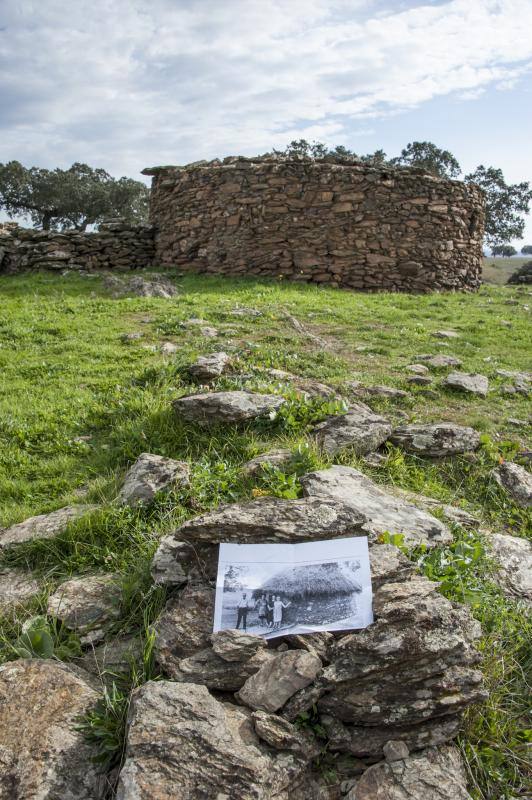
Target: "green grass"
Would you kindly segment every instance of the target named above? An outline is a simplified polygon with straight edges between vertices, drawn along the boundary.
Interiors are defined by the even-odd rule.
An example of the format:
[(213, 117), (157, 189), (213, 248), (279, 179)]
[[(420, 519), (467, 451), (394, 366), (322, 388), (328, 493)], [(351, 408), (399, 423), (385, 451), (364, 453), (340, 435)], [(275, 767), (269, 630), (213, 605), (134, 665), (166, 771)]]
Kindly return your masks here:
[(483, 281), (489, 284), (502, 285), (507, 283), (509, 277), (520, 267), (524, 264), (532, 260), (532, 256), (521, 256), (509, 258), (499, 257), (488, 257), (484, 258), (484, 262), (482, 275)]
[[(44, 582), (41, 594), (16, 616), (0, 620), (0, 642), (4, 659), (16, 657), (24, 620), (45, 612), (47, 595), (66, 577), (98, 571), (118, 573), (123, 587), (122, 613), (114, 632), (140, 633), (146, 641), (144, 666), (107, 695), (87, 724), (87, 734), (101, 742), (102, 761), (111, 765), (119, 761), (130, 688), (154, 675), (149, 630), (165, 601), (165, 591), (152, 585), (148, 567), (160, 536), (203, 510), (265, 492), (291, 498), (299, 494), (298, 475), (328, 463), (307, 441), (310, 424), (340, 410), (342, 404), (305, 400), (266, 374), (272, 366), (330, 383), (347, 399), (346, 380), (408, 388), (409, 396), (400, 402), (371, 398), (370, 405), (396, 422), (449, 420), (474, 426), (483, 434), (483, 447), (476, 457), (429, 462), (390, 448), (383, 466), (370, 468), (347, 452), (340, 461), (361, 468), (378, 482), (391, 483), (458, 504), (479, 517), (484, 527), (530, 536), (530, 515), (510, 502), (488, 475), (500, 457), (516, 457), (530, 445), (530, 425), (514, 426), (511, 419), (529, 420), (529, 401), (520, 395), (503, 395), (495, 369), (527, 370), (532, 346), (528, 289), (485, 286), (476, 294), (427, 295), (363, 294), (277, 282), (195, 277), (175, 278), (181, 292), (171, 300), (136, 298), (112, 299), (98, 278), (46, 273), (1, 278), (2, 312), (0, 330), (0, 526), (74, 502), (95, 502), (101, 509), (73, 523), (57, 538), (13, 547), (2, 555), (2, 563), (32, 570)], [(530, 634), (521, 611), (494, 587), (482, 535), (457, 531), (456, 544), (429, 556), (411, 554), (452, 599), (468, 602), (485, 629), (482, 649), (490, 701), (469, 713), (460, 742), (469, 764), (474, 800), (525, 798), (527, 783), (524, 748), (530, 723), (526, 719), (526, 671), (530, 665)], [(179, 422), (171, 412), (171, 400), (195, 391), (187, 380), (186, 367), (198, 354), (224, 349), (234, 357), (237, 375), (219, 379), (217, 389), (244, 388), (282, 392), (288, 401), (277, 418), (235, 429), (224, 426), (207, 432)], [(124, 510), (112, 504), (126, 467), (143, 451), (189, 460), (192, 470), (191, 486), (160, 497), (150, 509)], [(429, 392), (408, 384), (406, 367), (420, 354), (442, 352), (460, 357), (465, 370), (488, 375), (491, 390), (486, 399), (468, 397), (443, 388), (439, 372)], [(240, 465), (261, 451), (285, 445), (298, 454), (290, 470), (267, 470), (260, 479), (243, 479)], [(201, 317), (221, 332), (217, 339), (204, 339), (196, 326), (181, 327), (190, 317)], [(326, 342), (322, 346), (295, 330), (286, 314), (292, 315)], [(53, 625), (50, 633), (56, 653), (64, 654), (68, 633)], [(461, 336), (446, 343), (430, 335), (438, 329), (455, 329)], [(179, 345), (177, 354), (165, 357), (157, 347), (165, 340)], [(253, 307), (262, 313), (257, 317), (232, 315), (236, 307)], [(140, 340), (124, 341), (124, 333), (142, 332)]]

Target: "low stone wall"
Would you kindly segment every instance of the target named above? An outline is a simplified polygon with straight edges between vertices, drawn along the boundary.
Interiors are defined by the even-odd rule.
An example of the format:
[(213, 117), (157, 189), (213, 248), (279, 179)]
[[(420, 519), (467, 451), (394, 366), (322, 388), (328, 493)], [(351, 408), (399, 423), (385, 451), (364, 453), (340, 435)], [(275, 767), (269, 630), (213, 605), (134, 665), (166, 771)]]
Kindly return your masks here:
[(484, 220), (484, 196), (479, 187), (428, 175), (417, 169), (379, 169), (357, 162), (335, 163), (267, 156), (254, 159), (231, 157), (223, 161), (201, 162), (183, 167), (154, 167), (143, 172), (152, 176), (151, 221), (157, 229), (155, 263), (197, 272), (278, 277), (367, 290), (429, 291), (436, 289), (476, 289), (480, 282)]
[(96, 232), (62, 231), (41, 231), (23, 228), (8, 223), (0, 226), (0, 273), (11, 273), (32, 269), (82, 269), (86, 270), (105, 269), (136, 269), (150, 267), (154, 256), (154, 232), (151, 227), (142, 225), (134, 226), (116, 222), (101, 225), (100, 230)]

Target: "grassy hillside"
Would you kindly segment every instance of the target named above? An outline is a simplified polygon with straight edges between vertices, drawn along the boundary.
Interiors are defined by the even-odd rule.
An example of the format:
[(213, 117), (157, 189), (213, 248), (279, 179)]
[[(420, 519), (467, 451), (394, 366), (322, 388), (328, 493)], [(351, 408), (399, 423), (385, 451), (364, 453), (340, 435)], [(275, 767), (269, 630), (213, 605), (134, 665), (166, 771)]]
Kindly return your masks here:
[[(388, 385), (409, 390), (405, 400), (370, 399), (369, 404), (396, 422), (449, 420), (473, 426), (483, 433), (483, 447), (475, 457), (429, 462), (389, 447), (385, 462), (373, 468), (348, 453), (340, 461), (360, 468), (380, 483), (393, 483), (461, 506), (481, 519), (482, 526), (523, 536), (530, 535), (530, 515), (512, 504), (488, 475), (501, 457), (516, 457), (530, 446), (530, 404), (524, 396), (500, 393), (507, 380), (496, 376), (495, 369), (529, 370), (532, 347), (528, 289), (484, 287), (476, 294), (423, 295), (361, 294), (294, 284), (196, 277), (175, 278), (181, 293), (171, 300), (138, 298), (113, 299), (96, 277), (44, 274), (1, 278), (2, 312), (0, 323), (0, 526), (74, 502), (96, 502), (102, 509), (75, 523), (57, 539), (21, 545), (3, 553), (2, 563), (30, 569), (44, 581), (43, 593), (15, 619), (5, 617), (0, 626), (4, 660), (17, 656), (13, 647), (24, 619), (44, 609), (47, 595), (64, 577), (99, 571), (118, 573), (123, 587), (122, 615), (117, 630), (142, 633), (145, 641), (144, 670), (130, 678), (136, 683), (153, 674), (149, 627), (164, 602), (164, 590), (152, 588), (148, 568), (160, 534), (175, 529), (183, 520), (218, 504), (269, 492), (284, 497), (298, 496), (298, 474), (328, 463), (307, 441), (310, 424), (342, 409), (340, 403), (304, 399), (266, 374), (265, 369), (275, 367), (330, 383), (348, 401), (347, 381)], [(449, 597), (469, 603), (485, 629), (482, 647), (489, 701), (468, 716), (460, 744), (469, 764), (473, 796), (478, 800), (522, 798), (528, 793), (526, 745), (532, 727), (526, 717), (531, 632), (521, 606), (504, 598), (494, 584), (482, 532), (456, 529), (456, 543), (429, 555), (411, 554)], [(223, 349), (233, 355), (237, 374), (217, 380), (216, 389), (246, 388), (283, 393), (289, 399), (276, 419), (236, 430), (226, 427), (205, 433), (177, 421), (169, 409), (172, 399), (197, 391), (188, 382), (185, 369), (199, 354)], [(136, 512), (117, 508), (112, 502), (126, 468), (143, 451), (189, 460), (192, 470), (191, 487), (160, 498), (151, 509)], [(441, 386), (441, 371), (428, 389), (409, 384), (407, 367), (421, 354), (441, 352), (461, 357), (465, 371), (483, 373), (491, 379), (487, 399), (458, 394)], [(240, 467), (248, 458), (281, 444), (300, 454), (289, 473), (272, 470), (256, 481), (242, 478)], [(118, 754), (129, 685), (122, 685), (100, 719), (93, 722), (111, 752)], [(191, 318), (202, 318), (219, 332), (218, 338), (204, 338), (198, 325), (182, 325)], [(440, 329), (453, 329), (460, 337), (448, 341), (431, 335)], [(167, 356), (159, 349), (162, 342), (174, 342), (178, 352)], [(67, 635), (55, 628), (58, 642)]]
[(488, 257), (484, 259), (484, 263), (482, 276), (485, 283), (497, 285), (503, 285), (507, 283), (509, 277), (523, 264), (531, 260), (531, 256), (506, 258), (500, 257)]

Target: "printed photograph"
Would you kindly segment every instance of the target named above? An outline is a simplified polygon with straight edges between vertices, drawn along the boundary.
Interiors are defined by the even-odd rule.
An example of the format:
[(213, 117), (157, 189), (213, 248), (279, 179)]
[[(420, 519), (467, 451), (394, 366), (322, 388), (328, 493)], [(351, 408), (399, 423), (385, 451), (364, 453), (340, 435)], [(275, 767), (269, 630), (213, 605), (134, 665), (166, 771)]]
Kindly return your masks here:
[(237, 629), (269, 638), (294, 633), (303, 633), (324, 630), (345, 630), (365, 627), (372, 621), (371, 606), (371, 586), (367, 540), (364, 536), (343, 539), (290, 545), (286, 544), (242, 545), (221, 544), (220, 551), (217, 586), (214, 630)]

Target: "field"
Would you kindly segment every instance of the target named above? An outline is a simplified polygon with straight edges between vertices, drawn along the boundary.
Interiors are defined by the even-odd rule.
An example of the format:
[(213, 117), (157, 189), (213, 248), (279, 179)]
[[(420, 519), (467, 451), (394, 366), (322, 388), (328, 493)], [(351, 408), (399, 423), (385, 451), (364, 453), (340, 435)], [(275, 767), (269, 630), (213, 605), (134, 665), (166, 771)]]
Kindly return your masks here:
[[(0, 624), (2, 659), (16, 658), (14, 646), (24, 620), (46, 608), (46, 596), (66, 577), (97, 572), (117, 573), (122, 587), (121, 618), (116, 630), (139, 632), (145, 641), (144, 668), (130, 677), (133, 684), (154, 675), (150, 626), (164, 603), (164, 591), (150, 584), (149, 564), (161, 533), (175, 529), (183, 520), (222, 503), (269, 493), (285, 497), (297, 497), (299, 474), (328, 463), (307, 441), (309, 425), (342, 408), (338, 402), (306, 400), (264, 372), (272, 366), (329, 383), (348, 399), (346, 381), (394, 386), (409, 391), (404, 400), (370, 399), (370, 405), (396, 422), (450, 420), (475, 427), (483, 434), (483, 446), (473, 460), (460, 457), (435, 463), (408, 456), (390, 446), (385, 462), (373, 468), (348, 453), (340, 461), (360, 468), (380, 483), (391, 483), (459, 505), (479, 517), (483, 527), (529, 537), (531, 516), (511, 503), (488, 475), (501, 457), (520, 457), (530, 446), (530, 409), (527, 397), (500, 393), (507, 380), (496, 376), (496, 369), (529, 370), (532, 342), (529, 288), (485, 286), (476, 294), (427, 295), (362, 294), (276, 282), (174, 276), (180, 293), (172, 300), (137, 298), (113, 299), (97, 277), (45, 273), (1, 278), (2, 314), (0, 321), (0, 525), (5, 526), (74, 502), (95, 502), (101, 508), (55, 539), (22, 545), (3, 552), (2, 563), (31, 570), (43, 580), (43, 593), (14, 619), (7, 617)], [(455, 543), (428, 556), (412, 555), (448, 597), (470, 604), (483, 626), (483, 668), (491, 698), (468, 716), (459, 742), (468, 764), (474, 800), (506, 800), (531, 796), (526, 750), (532, 727), (527, 715), (532, 631), (521, 606), (505, 598), (494, 584), (482, 532), (457, 530)], [(238, 429), (218, 428), (207, 434), (182, 423), (171, 413), (171, 400), (193, 392), (184, 368), (200, 354), (224, 349), (233, 356), (237, 374), (217, 380), (216, 388), (253, 388), (283, 393), (289, 399), (276, 419)], [(126, 468), (143, 451), (189, 460), (192, 470), (191, 487), (163, 496), (149, 509), (136, 512), (112, 504)], [(460, 357), (465, 371), (482, 373), (490, 378), (490, 391), (485, 399), (457, 394), (441, 385), (441, 372), (429, 388), (409, 384), (407, 367), (421, 354), (442, 352)], [(112, 757), (119, 758), (129, 685), (123, 684), (92, 724)], [(285, 445), (299, 455), (290, 471), (271, 470), (255, 481), (241, 477), (241, 465), (258, 453)], [(189, 318), (201, 318), (220, 332), (217, 338), (203, 338), (199, 325), (183, 325)], [(448, 341), (431, 335), (441, 329), (454, 329), (460, 337)], [(174, 342), (178, 352), (166, 356), (160, 349), (162, 342)], [(66, 632), (53, 627), (56, 646), (66, 641)]]
[(532, 256), (525, 256), (521, 257), (504, 258), (500, 257), (488, 257), (484, 259), (484, 264), (482, 276), (484, 281), (489, 284), (500, 285), (506, 284), (509, 277), (521, 266), (528, 261), (532, 260)]

